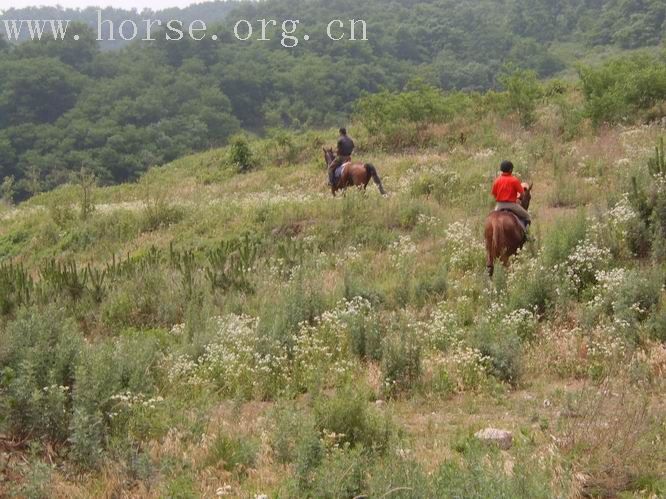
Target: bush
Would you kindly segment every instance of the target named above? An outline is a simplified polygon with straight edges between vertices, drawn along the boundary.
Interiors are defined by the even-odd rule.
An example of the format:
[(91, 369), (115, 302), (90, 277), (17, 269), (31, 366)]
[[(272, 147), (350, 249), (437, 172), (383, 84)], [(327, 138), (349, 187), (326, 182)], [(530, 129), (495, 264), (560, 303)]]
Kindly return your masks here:
[(320, 398), (315, 404), (314, 411), (316, 428), (323, 436), (334, 434), (338, 444), (342, 445), (347, 444), (351, 447), (361, 446), (366, 449), (381, 452), (387, 449), (392, 433), (392, 427), (387, 416), (381, 414), (376, 409), (368, 407), (368, 402), (362, 391), (349, 387), (339, 391), (333, 396), (329, 398)]
[(274, 426), (271, 441), (271, 445), (278, 462), (285, 464), (295, 462), (298, 456), (298, 450), (304, 440), (312, 439), (319, 440), (315, 430), (314, 418), (310, 417), (300, 410), (294, 403), (287, 402), (277, 404), (271, 415)]
[[(349, 337), (349, 345), (352, 352), (362, 360), (380, 360), (382, 356), (382, 331), (377, 316), (373, 314), (364, 313), (358, 314), (349, 314), (346, 319), (346, 325)], [(363, 299), (357, 297), (354, 299), (358, 302)]]
[(548, 267), (552, 267), (558, 264), (565, 262), (576, 246), (584, 240), (587, 232), (587, 220), (584, 212), (580, 210), (575, 217), (562, 219), (557, 221), (542, 242), (542, 256), (544, 265)]
[(311, 323), (323, 312), (325, 303), (319, 287), (309, 280), (303, 271), (300, 271), (283, 291), (265, 304), (261, 312), (260, 323), (260, 329), (263, 334), (267, 334), (281, 344), (293, 348), (295, 339), (295, 335), (301, 322)]
[(359, 496), (363, 490), (365, 475), (368, 464), (368, 459), (361, 447), (353, 448), (334, 448), (326, 454), (322, 462), (313, 475), (312, 480), (308, 487), (311, 497), (334, 499), (344, 497), (351, 498)]
[(452, 461), (446, 462), (441, 466), (432, 479), (432, 497), (458, 497), (481, 498), (491, 497), (502, 498), (525, 497), (533, 498), (568, 497), (571, 491), (567, 484), (560, 484), (553, 480), (553, 472), (548, 467), (550, 463), (544, 465), (523, 459), (519, 459), (514, 465), (511, 473), (507, 473), (504, 467), (504, 461), (497, 450), (490, 456), (479, 444), (475, 443), (466, 448), (463, 461), (459, 463)]
[(605, 123), (612, 124), (621, 122), (628, 118), (636, 117), (638, 111), (648, 109), (661, 100), (666, 99), (666, 65), (657, 57), (647, 54), (635, 54), (629, 57), (624, 57), (611, 60), (598, 67), (589, 67), (581, 66), (578, 70), (586, 100), (585, 111), (596, 127)]
[(158, 266), (145, 266), (136, 273), (116, 282), (114, 286), (102, 303), (100, 309), (102, 321), (110, 327), (155, 327), (177, 323), (184, 313), (185, 301), (179, 294), (175, 286), (169, 279), (164, 269)]
[(254, 441), (244, 437), (231, 437), (221, 433), (215, 438), (208, 451), (208, 455), (205, 461), (205, 466), (214, 466), (221, 462), (225, 470), (235, 472), (239, 474), (244, 474), (255, 465), (258, 447)]
[(25, 476), (24, 482), (16, 484), (12, 489), (11, 497), (24, 497), (30, 499), (47, 499), (52, 497), (51, 489), (52, 471), (51, 466), (41, 461), (37, 461), (30, 464)]
[(657, 259), (662, 260), (666, 258), (663, 241), (666, 237), (666, 191), (663, 187), (663, 179), (666, 174), (666, 164), (663, 139), (661, 139), (655, 150), (654, 156), (648, 159), (647, 165), (650, 176), (640, 179), (636, 177), (632, 177), (632, 190), (628, 198), (633, 209), (638, 214), (638, 220), (629, 227), (628, 236), (630, 249), (638, 256), (644, 257), (652, 253)]
[(508, 104), (510, 109), (518, 113), (521, 125), (526, 128), (532, 127), (536, 120), (536, 108), (537, 100), (541, 97), (542, 91), (535, 72), (530, 70), (515, 70), (512, 72), (501, 76), (500, 81), (508, 93)]
[(228, 151), (228, 163), (242, 173), (251, 170), (255, 165), (255, 161), (247, 139), (243, 135), (238, 135), (231, 139)]
[(416, 386), (420, 379), (422, 371), (422, 356), (421, 347), (414, 333), (405, 324), (401, 324), (401, 330), (386, 337), (383, 343), (381, 369), (385, 392), (389, 396), (395, 396), (402, 392), (406, 392)]
[(153, 436), (150, 428), (135, 419), (144, 407), (148, 412), (155, 401), (147, 398), (155, 392), (154, 367), (162, 355), (154, 337), (136, 337), (111, 340), (82, 348), (81, 358), (75, 373), (76, 383), (73, 395), (73, 419), (70, 427), (71, 435), (69, 439), (74, 459), (83, 467), (94, 467), (98, 465), (109, 440), (113, 436), (121, 440), (141, 441)]
[(471, 101), (470, 97), (462, 93), (445, 94), (436, 88), (416, 82), (411, 89), (401, 92), (393, 92), (385, 91), (361, 97), (357, 102), (355, 115), (365, 126), (370, 134), (382, 145), (400, 148), (425, 145), (430, 141), (431, 137), (427, 130), (430, 125), (447, 121), (457, 114), (469, 108)]
[(498, 324), (494, 326), (487, 325), (476, 330), (473, 335), (472, 342), (473, 346), (479, 350), (483, 356), (489, 360), (488, 373), (501, 381), (508, 383), (514, 387), (521, 381), (522, 365), (522, 345), (519, 336), (514, 332), (506, 330)]
[(521, 310), (533, 311), (539, 315), (543, 315), (549, 312), (553, 307), (558, 298), (556, 277), (542, 270), (537, 270), (529, 273), (525, 273), (514, 277), (511, 282), (511, 288), (506, 299), (508, 305), (511, 310)]
[(649, 337), (654, 340), (664, 343), (666, 343), (666, 308), (662, 308), (651, 316), (647, 323), (647, 329)]
[(177, 223), (183, 219), (185, 214), (182, 208), (168, 203), (164, 198), (159, 198), (146, 201), (140, 221), (141, 232), (151, 232), (168, 227)]
[(447, 201), (450, 202), (460, 184), (459, 177), (448, 172), (433, 171), (429, 171), (418, 176), (411, 186), (411, 193), (413, 197), (421, 196), (435, 199), (438, 203), (442, 204)]
[(52, 307), (42, 311), (33, 308), (22, 310), (16, 320), (9, 323), (5, 331), (0, 334), (0, 366), (1, 370), (0, 389), (4, 392), (0, 400), (1, 420), (11, 433), (20, 436), (44, 437), (56, 442), (63, 442), (67, 439), (70, 414), (71, 393), (74, 383), (74, 374), (80, 351), (83, 347), (83, 338), (77, 331), (74, 322), (66, 317), (62, 310)]

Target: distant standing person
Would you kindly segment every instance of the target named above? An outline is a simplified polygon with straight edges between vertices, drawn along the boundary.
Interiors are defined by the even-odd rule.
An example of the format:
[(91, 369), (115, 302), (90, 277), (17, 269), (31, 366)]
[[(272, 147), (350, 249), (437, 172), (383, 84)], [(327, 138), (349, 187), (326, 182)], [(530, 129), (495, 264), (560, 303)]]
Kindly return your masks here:
[(351, 161), (351, 157), (355, 146), (353, 140), (347, 135), (347, 131), (344, 127), (339, 129), (340, 136), (337, 143), (337, 156), (331, 163), (328, 168), (329, 184), (333, 187), (335, 180), (335, 173), (336, 169), (346, 163)]

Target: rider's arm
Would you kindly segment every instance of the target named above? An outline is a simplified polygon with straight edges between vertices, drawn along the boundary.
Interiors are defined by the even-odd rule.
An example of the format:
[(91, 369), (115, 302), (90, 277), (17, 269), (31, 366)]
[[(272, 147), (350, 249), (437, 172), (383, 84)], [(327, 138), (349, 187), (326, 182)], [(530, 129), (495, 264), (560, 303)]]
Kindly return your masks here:
[(514, 183), (516, 190), (516, 191), (518, 194), (522, 194), (524, 193), (524, 189), (521, 181), (516, 177), (514, 177)]

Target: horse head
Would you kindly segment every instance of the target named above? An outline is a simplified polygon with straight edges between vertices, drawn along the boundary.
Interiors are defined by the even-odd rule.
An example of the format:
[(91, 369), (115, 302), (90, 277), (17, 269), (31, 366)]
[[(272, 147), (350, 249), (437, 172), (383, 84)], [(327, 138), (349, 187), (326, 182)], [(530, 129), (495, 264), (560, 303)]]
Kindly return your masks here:
[(529, 208), (532, 196), (532, 192), (533, 182), (529, 183), (522, 183), (524, 191), (520, 196), (519, 200), (521, 205), (525, 210), (529, 210)]
[(328, 167), (335, 158), (335, 154), (333, 150), (333, 148), (322, 148), (324, 153), (326, 165)]

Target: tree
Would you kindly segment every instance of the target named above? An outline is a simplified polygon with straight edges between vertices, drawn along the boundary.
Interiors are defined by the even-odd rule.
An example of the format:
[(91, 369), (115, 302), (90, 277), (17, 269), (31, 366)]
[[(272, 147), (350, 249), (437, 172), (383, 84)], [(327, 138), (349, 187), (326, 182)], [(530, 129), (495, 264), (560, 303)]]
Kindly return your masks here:
[(80, 216), (81, 220), (87, 220), (94, 210), (95, 206), (93, 197), (94, 189), (96, 186), (96, 179), (93, 173), (88, 169), (84, 167), (81, 167), (80, 171), (74, 175), (74, 181), (78, 186), (80, 190)]
[(61, 62), (54, 59), (43, 57), (28, 59), (12, 60), (0, 63), (0, 127), (29, 123), (51, 123), (76, 104), (78, 97), (86, 82), (86, 78)]
[(499, 77), (501, 82), (508, 94), (508, 103), (511, 110), (517, 112), (522, 126), (528, 128), (532, 126), (536, 120), (535, 110), (538, 98), (541, 96), (542, 91), (535, 72), (531, 70), (512, 70), (508, 68), (508, 72)]
[[(44, 57), (54, 58), (69, 66), (81, 71), (94, 59), (98, 52), (98, 47), (96, 36), (92, 29), (82, 23), (72, 23), (67, 30), (67, 36), (63, 39), (54, 39), (52, 35), (47, 32), (49, 36), (43, 36), (41, 40), (28, 41), (19, 45), (16, 51), (16, 56), (23, 59), (27, 58)], [(79, 36), (75, 41), (74, 36)]]
[(248, 172), (254, 165), (254, 158), (248, 142), (241, 134), (233, 138), (229, 147), (228, 158), (229, 163), (235, 167), (240, 172)]
[(15, 180), (13, 176), (4, 177), (2, 184), (0, 186), (0, 198), (4, 204), (8, 205), (12, 205), (14, 200), (15, 190)]

